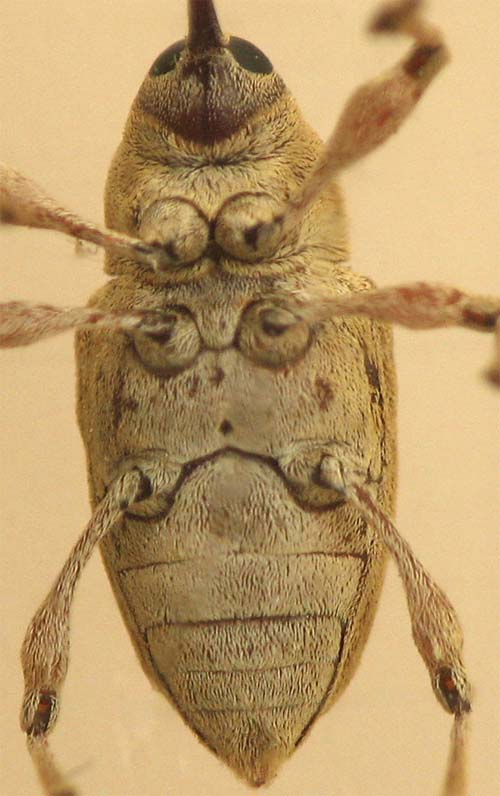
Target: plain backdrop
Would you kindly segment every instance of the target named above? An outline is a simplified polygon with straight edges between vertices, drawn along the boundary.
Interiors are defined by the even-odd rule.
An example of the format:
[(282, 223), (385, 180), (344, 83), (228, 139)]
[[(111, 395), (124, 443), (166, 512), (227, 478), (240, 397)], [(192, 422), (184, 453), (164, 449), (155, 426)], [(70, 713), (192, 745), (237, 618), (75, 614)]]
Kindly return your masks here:
[[(498, 0), (434, 0), (429, 13), (445, 32), (454, 57), (398, 136), (346, 174), (343, 183), (351, 218), (352, 264), (384, 285), (420, 279), (438, 280), (478, 292), (499, 293), (499, 84)], [(466, 635), (466, 658), (475, 693), (472, 736), (470, 796), (493, 796), (500, 793), (498, 758), (499, 704), (498, 561), (499, 499), (499, 396), (479, 375), (492, 356), (491, 338), (462, 330), (412, 332), (396, 330), (396, 350), (399, 373), (400, 467), (398, 526), (457, 607)], [(44, 2), (3, 0), (0, 36), (1, 157), (37, 179), (56, 198), (92, 219), (102, 220), (101, 197), (107, 166), (117, 143), (132, 98), (156, 54), (185, 33), (185, 9), (182, 0), (48, 0)], [(2, 427), (0, 495), (1, 526), (1, 796), (35, 796), (40, 793), (17, 725), (22, 683), (17, 656), (25, 628), (88, 519), (84, 456), (74, 417), (74, 368), (71, 334), (27, 348), (2, 352), (0, 404)], [(151, 688), (138, 665), (96, 553), (79, 584), (73, 615), (72, 660), (53, 746), (84, 796), (243, 796), (251, 791), (201, 746), (176, 713)], [(356, 678), (334, 709), (320, 721), (268, 790), (271, 796), (431, 796), (439, 791), (451, 722), (433, 697), (424, 667), (412, 643), (404, 593), (391, 564), (371, 637)], [(218, 0), (223, 29), (253, 41), (271, 57), (316, 129), (326, 137), (352, 87), (390, 65), (408, 47), (407, 40), (370, 40), (363, 30), (375, 4), (366, 0)], [(1, 297), (81, 306), (102, 281), (101, 256), (75, 257), (73, 243), (47, 232), (1, 229)]]

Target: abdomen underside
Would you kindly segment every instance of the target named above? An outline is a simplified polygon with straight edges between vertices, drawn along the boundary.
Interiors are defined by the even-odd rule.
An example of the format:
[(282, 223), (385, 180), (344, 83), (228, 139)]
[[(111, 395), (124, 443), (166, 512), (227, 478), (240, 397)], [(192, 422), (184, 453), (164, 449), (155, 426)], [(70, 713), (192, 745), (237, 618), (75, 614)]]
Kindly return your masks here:
[(193, 468), (180, 483), (168, 509), (160, 516), (150, 518), (128, 515), (103, 544), (103, 553), (112, 582), (149, 676), (168, 696), (203, 741), (255, 784), (266, 780), (303, 737), (313, 720), (339, 689), (348, 660), (355, 657), (362, 641), (349, 632), (359, 614), (364, 614), (380, 577), (382, 554), (361, 519), (344, 503), (329, 509), (314, 509), (299, 505), (278, 473), (266, 461), (231, 451), (223, 451)]

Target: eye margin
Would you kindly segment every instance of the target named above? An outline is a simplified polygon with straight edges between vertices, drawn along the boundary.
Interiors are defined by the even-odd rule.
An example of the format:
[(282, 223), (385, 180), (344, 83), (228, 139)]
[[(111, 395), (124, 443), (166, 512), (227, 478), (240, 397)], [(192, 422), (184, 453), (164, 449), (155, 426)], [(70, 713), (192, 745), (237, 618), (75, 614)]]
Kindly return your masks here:
[(171, 45), (158, 56), (153, 63), (149, 71), (149, 75), (152, 77), (157, 77), (172, 71), (174, 70), (181, 55), (186, 46), (186, 42), (184, 38)]
[(259, 74), (271, 74), (274, 70), (272, 63), (262, 51), (250, 42), (240, 37), (231, 36), (227, 47), (239, 65), (247, 71)]
[[(271, 74), (274, 70), (272, 63), (264, 53), (257, 47), (247, 40), (236, 36), (231, 36), (227, 48), (240, 66), (247, 71), (257, 74)], [(186, 46), (186, 40), (182, 39), (169, 46), (154, 61), (149, 71), (150, 77), (157, 77), (174, 70), (179, 58)]]

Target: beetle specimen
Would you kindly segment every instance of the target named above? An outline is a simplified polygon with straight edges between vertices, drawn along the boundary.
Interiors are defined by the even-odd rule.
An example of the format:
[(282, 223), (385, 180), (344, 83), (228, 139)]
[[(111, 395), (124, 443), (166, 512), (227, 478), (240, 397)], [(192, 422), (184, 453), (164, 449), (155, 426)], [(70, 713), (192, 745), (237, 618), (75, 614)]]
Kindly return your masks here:
[(415, 2), (379, 14), (374, 29), (407, 31), (418, 43), (385, 84), (375, 84), (354, 97), (316, 170), (322, 147), (301, 119), (266, 58), (246, 43), (222, 36), (210, 3), (192, 2), (188, 43), (170, 48), (155, 62), (136, 103), (108, 183), (108, 226), (140, 240), (100, 231), (59, 210), (15, 172), (3, 171), (3, 209), (7, 221), (65, 229), (109, 248), (108, 272), (120, 276), (93, 301), (92, 309), (61, 312), (53, 307), (12, 304), (3, 307), (4, 344), (22, 344), (63, 329), (79, 326), (80, 424), (89, 451), (94, 518), (28, 633), (23, 654), (27, 685), (22, 723), (49, 790), (58, 790), (58, 774), (47, 766), (46, 733), (54, 724), (66, 660), (68, 609), (76, 578), (92, 544), (101, 536), (108, 568), (145, 668), (207, 744), (255, 785), (266, 781), (304, 735), (319, 712), (346, 681), (368, 630), (383, 566), (383, 542), (394, 550), (415, 610), (414, 633), (439, 698), (459, 719), (468, 708), (468, 690), (460, 658), (459, 630), (450, 607), (373, 504), (367, 483), (387, 511), (391, 510), (394, 468), (390, 339), (384, 325), (346, 316), (349, 312), (431, 326), (444, 321), (493, 328), (499, 304), (428, 286), (367, 293), (370, 283), (345, 269), (346, 250), (340, 201), (331, 177), (392, 133), (446, 57), (439, 35), (421, 19)]

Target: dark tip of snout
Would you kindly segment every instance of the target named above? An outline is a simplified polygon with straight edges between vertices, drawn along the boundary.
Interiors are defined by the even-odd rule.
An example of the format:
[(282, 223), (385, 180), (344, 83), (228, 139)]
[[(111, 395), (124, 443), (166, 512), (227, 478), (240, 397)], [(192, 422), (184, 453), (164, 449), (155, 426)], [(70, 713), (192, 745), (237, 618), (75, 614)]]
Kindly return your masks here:
[(213, 47), (222, 47), (227, 43), (220, 27), (214, 5), (213, 0), (189, 0), (189, 31), (187, 41), (189, 49), (193, 51), (201, 51)]

